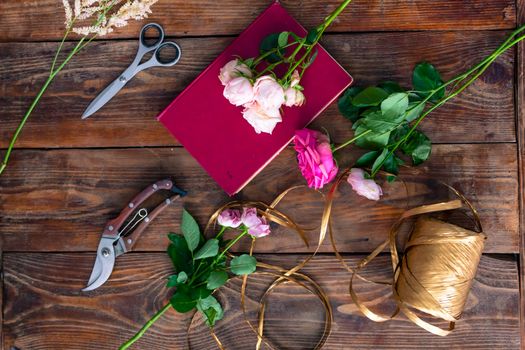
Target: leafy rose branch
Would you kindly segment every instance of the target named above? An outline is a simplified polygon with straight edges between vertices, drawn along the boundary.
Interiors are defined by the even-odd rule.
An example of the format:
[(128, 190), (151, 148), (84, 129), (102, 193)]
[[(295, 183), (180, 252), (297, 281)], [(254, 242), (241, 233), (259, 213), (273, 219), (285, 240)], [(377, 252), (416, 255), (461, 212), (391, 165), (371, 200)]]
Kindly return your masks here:
[[(68, 0), (63, 0), (66, 20), (66, 30), (54, 56), (48, 76), (42, 87), (35, 97), (19, 124), (12, 137), (1, 164), (0, 165), (0, 176), (6, 168), (15, 144), (22, 130), (30, 116), (48, 87), (57, 75), (77, 53), (83, 49), (93, 40), (98, 36), (103, 36), (113, 31), (115, 27), (122, 27), (126, 25), (130, 19), (134, 19), (139, 20), (146, 17), (151, 12), (150, 7), (158, 0), (130, 0), (126, 1), (120, 0), (76, 0), (73, 9)], [(58, 58), (63, 49), (66, 40), (72, 32), (82, 36), (60, 64), (58, 64)], [(92, 18), (90, 26), (76, 26), (76, 24), (82, 21), (88, 20)]]
[[(212, 294), (230, 279), (229, 273), (241, 276), (253, 273), (256, 269), (257, 261), (253, 256), (246, 254), (234, 257), (228, 262), (227, 255), (230, 249), (244, 237), (258, 238), (270, 235), (270, 228), (265, 218), (259, 215), (256, 208), (244, 208), (242, 213), (235, 209), (227, 209), (221, 212), (217, 220), (221, 228), (214, 238), (206, 240), (202, 234), (196, 221), (187, 211), (183, 210), (181, 225), (182, 235), (169, 233), (170, 244), (167, 251), (176, 272), (168, 278), (167, 287), (176, 288), (174, 293), (169, 302), (164, 306), (130, 339), (125, 343), (121, 345), (120, 350), (127, 349), (144, 335), (147, 330), (167, 311), (172, 308), (181, 313), (187, 313), (196, 310), (201, 313), (209, 327), (213, 328), (216, 322), (223, 318), (224, 313), (220, 304)], [(224, 240), (224, 234), (229, 229), (234, 229), (239, 232), (232, 240)]]
[[(374, 180), (380, 170), (387, 172), (387, 181), (394, 181), (399, 171), (399, 166), (404, 164), (403, 156), (411, 158), (412, 164), (416, 166), (426, 161), (431, 153), (432, 145), (430, 139), (417, 128), (428, 115), (455, 97), (467, 88), (487, 70), (489, 66), (505, 52), (524, 39), (525, 26), (520, 26), (500, 46), (484, 59), (465, 72), (445, 82), (441, 78), (440, 74), (431, 64), (424, 62), (415, 66), (412, 76), (412, 90), (403, 89), (399, 84), (389, 81), (368, 88), (354, 87), (347, 90), (338, 102), (339, 111), (351, 121), (354, 135), (351, 139), (337, 146), (330, 143), (329, 137), (315, 130), (305, 129), (296, 131), (294, 141), (300, 171), (310, 187), (320, 189), (335, 179), (339, 170), (334, 154), (352, 144), (369, 151), (357, 160), (350, 172), (347, 181), (358, 194), (372, 200), (379, 200), (383, 190)], [(371, 168), (370, 173), (359, 168)]]
[(406, 91), (397, 84), (392, 82), (388, 82), (364, 89), (358, 88), (349, 88), (339, 101), (339, 109), (344, 116), (352, 121), (355, 135), (351, 140), (333, 149), (334, 153), (353, 143), (370, 151), (357, 160), (356, 167), (371, 166), (370, 178), (374, 178), (382, 168), (390, 174), (397, 174), (399, 165), (403, 164), (403, 160), (395, 152), (400, 151), (411, 158), (414, 165), (418, 165), (427, 160), (431, 152), (431, 143), (428, 137), (416, 128), (431, 113), (458, 95), (479, 78), (498, 57), (525, 38), (525, 35), (519, 36), (525, 29), (525, 25), (517, 29), (492, 53), (483, 60), (465, 72), (443, 83), (438, 71), (430, 63), (420, 63), (414, 69), (412, 79), (414, 89)]

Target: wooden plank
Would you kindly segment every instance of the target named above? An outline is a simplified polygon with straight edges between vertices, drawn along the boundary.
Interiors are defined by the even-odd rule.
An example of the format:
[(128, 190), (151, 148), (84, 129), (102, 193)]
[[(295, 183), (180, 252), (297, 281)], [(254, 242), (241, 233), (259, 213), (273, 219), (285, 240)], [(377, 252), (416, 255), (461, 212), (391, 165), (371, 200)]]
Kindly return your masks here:
[[(495, 0), (488, 2), (481, 0), (452, 1), (440, 0), (429, 2), (422, 0), (402, 2), (392, 0), (380, 1), (355, 0), (333, 25), (329, 30), (338, 32), (349, 31), (441, 30), (445, 29), (460, 30), (513, 28), (515, 23), (515, 3), (511, 0)], [(209, 1), (191, 2), (180, 0), (173, 1), (159, 1), (153, 8), (153, 13), (148, 20), (162, 23), (169, 35), (186, 36), (238, 34), (258, 16), (272, 2), (268, 0), (225, 0), (218, 2)], [(16, 41), (57, 40), (62, 37), (64, 29), (64, 14), (61, 2), (52, 0), (39, 0), (37, 11), (33, 2), (22, 2), (15, 0), (5, 0), (0, 3), (0, 41)], [(304, 25), (310, 28), (319, 24), (341, 1), (331, 0), (320, 3), (314, 0), (283, 0), (283, 5)], [(119, 30), (109, 37), (134, 38), (142, 23), (133, 22), (127, 27)]]
[[(518, 150), (519, 189), (520, 226), (519, 235), (520, 233), (520, 290), (520, 313), (521, 345), (521, 349), (525, 350), (525, 193), (525, 127), (525, 45), (522, 41), (517, 47), (516, 82), (516, 107)], [(518, 11), (517, 16), (517, 22), (521, 25), (525, 24), (525, 0), (517, 0)]]
[[(5, 289), (8, 303), (5, 307), (5, 347), (15, 346), (21, 349), (114, 349), (133, 334), (157, 310), (166, 302), (169, 292), (165, 288), (165, 278), (173, 272), (170, 263), (164, 254), (129, 254), (119, 258), (111, 280), (90, 295), (79, 292), (90, 275), (94, 254), (22, 254), (6, 253), (5, 258)], [(317, 256), (303, 271), (320, 284), (330, 298), (334, 311), (334, 327), (325, 349), (418, 349), (431, 347), (435, 349), (478, 349), (488, 347), (499, 349), (519, 349), (519, 295), (517, 263), (512, 256), (483, 256), (464, 314), (453, 333), (445, 338), (432, 335), (402, 318), (386, 323), (373, 323), (356, 311), (349, 315), (339, 312), (338, 307), (352, 302), (347, 292), (348, 274), (333, 256)], [(271, 298), (266, 320), (267, 334), (279, 349), (311, 348), (322, 327), (323, 310), (314, 297), (295, 286), (277, 289)], [(218, 295), (225, 309), (225, 317), (215, 330), (228, 349), (254, 349), (254, 336), (245, 324), (239, 309), (239, 280), (234, 280), (221, 289)], [(185, 332), (190, 316), (178, 314), (170, 310), (158, 321), (134, 348), (139, 349), (185, 349)], [(379, 307), (389, 296), (387, 288), (364, 284), (358, 280), (356, 290), (377, 309), (386, 310), (390, 307)], [(256, 275), (250, 278), (247, 302), (250, 318), (254, 319), (257, 300), (270, 281), (267, 277)], [(192, 348), (201, 349), (215, 348), (207, 329), (199, 321), (191, 334)], [(297, 255), (258, 255), (259, 261), (290, 267), (306, 257)], [(369, 277), (388, 278), (391, 268), (385, 255), (375, 261), (365, 275)], [(348, 256), (346, 262), (355, 265), (362, 256)]]
[[(144, 187), (166, 176), (171, 176), (179, 186), (191, 192), (183, 204), (203, 225), (214, 210), (229, 200), (225, 194), (183, 148), (144, 149), (19, 151), (14, 154), (10, 169), (0, 179), (0, 232), (4, 233), (5, 251), (95, 251), (101, 230), (106, 221), (114, 217), (133, 196)], [(437, 145), (430, 160), (419, 175), (405, 177), (410, 193), (410, 206), (442, 200), (446, 192), (433, 180), (442, 180), (463, 191), (478, 209), (488, 237), (485, 251), (493, 253), (517, 253), (518, 247), (517, 161), (515, 144), (476, 144), (472, 145)], [(377, 204), (356, 196), (346, 184), (342, 186), (334, 208), (334, 226), (339, 248), (347, 252), (370, 252), (386, 237), (389, 228), (407, 204), (403, 184), (398, 182), (385, 188), (385, 200)], [(236, 198), (270, 202), (279, 193), (289, 187), (305, 183), (296, 167), (295, 152), (289, 147), (246, 187)], [(302, 191), (291, 195), (282, 205), (282, 210), (297, 218), (300, 225), (312, 228), (318, 227), (322, 209), (319, 194)], [(147, 251), (163, 251), (167, 245), (166, 233), (177, 230), (180, 214), (179, 204), (161, 215), (142, 237), (136, 249)], [(278, 229), (275, 234), (280, 239), (260, 241), (259, 252), (298, 252), (309, 251), (294, 233)], [(341, 166), (350, 164), (349, 153), (355, 159), (359, 152), (348, 152), (340, 161)], [(312, 242), (316, 242), (317, 232), (313, 230), (308, 233)], [(331, 248), (327, 242), (322, 250), (330, 252)]]
[[(80, 116), (91, 100), (127, 66), (136, 48), (136, 41), (96, 42), (71, 62), (67, 69), (56, 78), (26, 126), (18, 143), (17, 147), (123, 147), (172, 145), (177, 143), (154, 118), (181, 91), (231, 42), (231, 38), (179, 39), (184, 55), (180, 63), (172, 69), (156, 68), (141, 73), (105, 107), (89, 120), (81, 121)], [(416, 63), (422, 60), (433, 62), (447, 79), (466, 70), (469, 66), (481, 60), (504, 40), (505, 32), (487, 31), (483, 32), (395, 33), (376, 33), (353, 35), (330, 35), (324, 41), (327, 48), (354, 77), (358, 85), (375, 84), (388, 78), (410, 86), (411, 70)], [(423, 123), (423, 128), (431, 134), (433, 142), (443, 143), (496, 142), (515, 142), (515, 113), (512, 89), (514, 78), (513, 53), (509, 52), (496, 62), (483, 77), (455, 100), (435, 113)], [(0, 147), (6, 147), (22, 116), (48, 73), (49, 64), (57, 43), (0, 43), (0, 103), (3, 107), (0, 117)], [(326, 127), (336, 141), (341, 142), (351, 137), (350, 124), (343, 119), (333, 104), (314, 125)]]

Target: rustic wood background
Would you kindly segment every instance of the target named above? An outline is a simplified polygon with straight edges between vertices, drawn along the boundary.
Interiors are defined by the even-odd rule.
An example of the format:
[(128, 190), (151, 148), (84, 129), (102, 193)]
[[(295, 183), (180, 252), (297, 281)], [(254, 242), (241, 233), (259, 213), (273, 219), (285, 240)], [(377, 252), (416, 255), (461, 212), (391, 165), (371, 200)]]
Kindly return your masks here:
[[(169, 176), (191, 193), (182, 203), (201, 221), (228, 198), (188, 154), (155, 120), (155, 116), (219, 54), (272, 1), (268, 0), (172, 1), (160, 0), (149, 19), (163, 24), (167, 34), (181, 45), (185, 54), (178, 65), (170, 69), (151, 69), (140, 74), (94, 118), (81, 122), (80, 115), (90, 101), (128, 65), (137, 47), (136, 35), (142, 23), (135, 23), (102, 40), (95, 41), (58, 75), (27, 124), (6, 173), (0, 177), (1, 289), (1, 348), (6, 349), (114, 349), (131, 335), (169, 298), (163, 279), (170, 274), (170, 264), (164, 252), (167, 244), (166, 232), (177, 230), (181, 203), (163, 213), (141, 239), (136, 252), (120, 258), (109, 282), (89, 295), (79, 292), (89, 277), (101, 228), (134, 194), (153, 181)], [(330, 253), (330, 245), (304, 270), (327, 290), (335, 311), (335, 325), (325, 349), (396, 349), (400, 348), (487, 349), (525, 349), (524, 312), (524, 276), (523, 193), (525, 189), (523, 147), (525, 136), (525, 45), (502, 56), (472, 87), (425, 122), (423, 127), (436, 145), (431, 161), (417, 174), (405, 174), (412, 204), (425, 203), (444, 195), (434, 180), (442, 180), (460, 189), (478, 207), (489, 240), (463, 317), (453, 334), (444, 338), (431, 335), (402, 318), (381, 325), (370, 321), (356, 311), (348, 316), (337, 309), (351, 302), (346, 290), (349, 277)], [(413, 65), (423, 59), (434, 63), (447, 79), (491, 52), (515, 26), (525, 21), (525, 0), (437, 0), (433, 1), (355, 0), (330, 29), (322, 44), (355, 77), (357, 84), (375, 83), (387, 77), (408, 84)], [(0, 149), (5, 149), (17, 124), (46, 77), (63, 29), (63, 9), (59, 0), (0, 0)], [(398, 184), (389, 188), (386, 201), (376, 204), (361, 200), (343, 187), (335, 211), (337, 244), (347, 260), (354, 264), (386, 237), (387, 229), (406, 204)], [(321, 332), (323, 311), (314, 298), (292, 287), (276, 291), (268, 312), (268, 336), (278, 348), (309, 349)], [(286, 188), (303, 182), (295, 166), (293, 150), (286, 150), (236, 197), (267, 201)], [(255, 339), (244, 324), (238, 303), (239, 281), (232, 281), (219, 293), (227, 314), (216, 331), (229, 349), (252, 349)], [(135, 349), (182, 349), (189, 317), (170, 312), (148, 332)], [(309, 252), (294, 235), (279, 229), (272, 237), (261, 241), (257, 248), (259, 260), (291, 267)], [(315, 25), (338, 4), (338, 0), (284, 0), (283, 5), (307, 28)], [(283, 204), (283, 210), (312, 225), (322, 209), (315, 194), (297, 193)], [(351, 127), (332, 106), (313, 124), (326, 127), (337, 141), (344, 141)], [(214, 345), (204, 325), (198, 323), (190, 338), (195, 349), (214, 349)], [(389, 291), (359, 284), (358, 288), (372, 305), (384, 303)], [(253, 276), (248, 302), (250, 308), (269, 280)], [(388, 276), (388, 258), (382, 257), (366, 272), (370, 276)], [(351, 155), (341, 161), (349, 164)]]

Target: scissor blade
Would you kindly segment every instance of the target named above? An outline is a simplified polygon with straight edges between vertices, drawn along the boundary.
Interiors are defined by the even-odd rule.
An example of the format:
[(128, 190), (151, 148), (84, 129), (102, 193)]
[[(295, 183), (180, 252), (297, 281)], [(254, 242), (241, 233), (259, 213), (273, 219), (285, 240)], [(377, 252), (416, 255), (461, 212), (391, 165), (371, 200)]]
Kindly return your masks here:
[(101, 108), (122, 89), (126, 83), (127, 79), (121, 79), (122, 75), (115, 80), (102, 91), (89, 105), (84, 112), (81, 118), (86, 119), (87, 118), (96, 112)]
[(82, 291), (90, 291), (95, 289), (99, 287), (107, 281), (112, 273), (115, 261), (115, 253), (113, 245), (114, 239), (108, 238), (103, 237), (100, 242), (97, 251), (97, 255), (96, 259), (88, 284), (86, 288), (82, 289)]

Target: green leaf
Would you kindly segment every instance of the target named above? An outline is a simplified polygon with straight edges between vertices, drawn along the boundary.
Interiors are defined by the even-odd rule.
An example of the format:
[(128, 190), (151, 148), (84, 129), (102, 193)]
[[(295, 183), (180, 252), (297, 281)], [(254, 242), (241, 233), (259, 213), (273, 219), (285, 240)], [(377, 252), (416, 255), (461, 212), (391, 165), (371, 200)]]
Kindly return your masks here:
[(219, 241), (216, 239), (210, 239), (200, 248), (194, 256), (194, 260), (201, 259), (217, 256), (216, 255), (218, 254), (219, 246)]
[(423, 111), (425, 107), (425, 103), (416, 102), (413, 102), (409, 103), (407, 111), (405, 115), (405, 121), (410, 122), (416, 119), (420, 116)]
[(402, 159), (398, 158), (396, 155), (392, 154), (386, 158), (384, 162), (383, 166), (386, 172), (396, 175), (399, 173), (399, 165), (401, 165), (404, 163)]
[(381, 153), (378, 151), (373, 151), (366, 153), (359, 158), (355, 163), (355, 167), (366, 167), (372, 164), (379, 155)]
[(198, 301), (196, 306), (199, 311), (203, 314), (206, 320), (207, 325), (211, 327), (215, 325), (216, 321), (223, 319), (224, 314), (223, 310), (220, 304), (215, 297), (210, 295), (206, 298)]
[(222, 271), (213, 271), (209, 276), (207, 280), (207, 286), (206, 284), (207, 289), (213, 290), (218, 288), (224, 285), (228, 280), (228, 275), (226, 272)]
[(288, 43), (289, 36), (289, 32), (280, 32), (278, 36), (278, 45), (279, 47), (283, 47), (287, 45)]
[(398, 83), (391, 81), (384, 81), (378, 86), (383, 89), (389, 94), (391, 94), (399, 92), (405, 92), (405, 91)]
[(190, 250), (188, 248), (186, 241), (183, 236), (170, 233), (168, 236), (171, 242), (168, 248), (168, 254), (175, 268), (176, 272), (180, 273), (182, 271), (186, 272), (189, 276), (193, 271), (193, 261)]
[(406, 155), (411, 156), (414, 165), (418, 165), (422, 163), (428, 159), (431, 153), (431, 149), (432, 147), (430, 139), (426, 135), (419, 131), (415, 130), (411, 135), (408, 140), (401, 145), (401, 149)]
[(178, 274), (177, 281), (177, 282), (181, 284), (186, 282), (188, 278), (188, 276), (186, 272), (182, 271)]
[(282, 56), (282, 52), (279, 48), (279, 37), (281, 33), (273, 33), (264, 38), (261, 42), (260, 47), (260, 54), (264, 54), (275, 49), (278, 49), (276, 53), (273, 53), (266, 57), (266, 61), (273, 63), (280, 61)]
[(250, 67), (252, 66), (254, 62), (254, 58), (250, 58), (246, 59), (242, 62), (245, 64)]
[(378, 106), (384, 99), (388, 97), (388, 93), (384, 90), (380, 88), (376, 87), (368, 87), (362, 91), (353, 98), (352, 104), (357, 107)]
[(197, 306), (197, 301), (184, 289), (178, 289), (175, 294), (171, 297), (170, 302), (172, 306), (177, 312), (182, 313), (186, 313), (193, 310)]
[[(414, 69), (412, 81), (414, 90), (418, 91), (420, 96), (427, 97), (430, 93), (431, 90), (435, 90), (443, 85), (443, 82), (439, 73), (434, 66), (427, 62), (418, 63)], [(430, 99), (434, 101), (438, 100), (444, 97), (445, 89), (441, 89)]]
[(237, 275), (245, 275), (253, 273), (256, 269), (256, 265), (257, 261), (254, 257), (246, 254), (242, 255), (231, 260), (230, 265), (231, 272)]
[(202, 286), (191, 290), (191, 292), (190, 294), (194, 300), (197, 300), (207, 298), (210, 294), (211, 296), (212, 291), (204, 286)]
[(391, 120), (395, 120), (401, 116), (405, 113), (408, 107), (409, 102), (407, 93), (394, 93), (390, 95), (386, 99), (382, 101), (381, 106), (381, 111), (383, 115), (387, 118)]
[(183, 210), (182, 217), (181, 230), (187, 243), (187, 246), (192, 253), (198, 246), (201, 238), (199, 226), (193, 217), (184, 209)]
[(352, 87), (347, 89), (343, 95), (339, 98), (338, 103), (338, 107), (341, 114), (346, 118), (353, 122), (357, 121), (360, 117), (359, 112), (362, 108), (354, 106), (352, 102), (353, 98), (364, 89), (360, 87)]
[(362, 125), (368, 129), (373, 131), (374, 133), (381, 134), (389, 132), (393, 130), (399, 126), (401, 120), (392, 119), (386, 116), (380, 111), (376, 111), (367, 115), (362, 121)]
[(378, 157), (374, 162), (372, 168), (372, 174), (376, 173), (383, 165), (383, 163), (389, 153), (389, 150), (386, 148), (384, 148), (380, 155)]
[[(390, 136), (390, 132), (382, 133), (377, 133), (371, 132), (356, 140), (355, 144), (359, 147), (371, 150), (379, 150), (385, 147), (388, 143)], [(365, 132), (369, 129), (362, 125), (359, 125), (354, 132), (356, 136), (361, 134)]]
[(310, 45), (313, 44), (318, 34), (319, 29), (317, 28), (318, 27), (314, 28), (309, 31), (308, 32), (306, 39), (306, 44)]
[(303, 65), (303, 70), (307, 68), (311, 65), (312, 65), (316, 58), (317, 58), (318, 54), (318, 50), (316, 47), (313, 52), (310, 56), (306, 63), (304, 64)]

